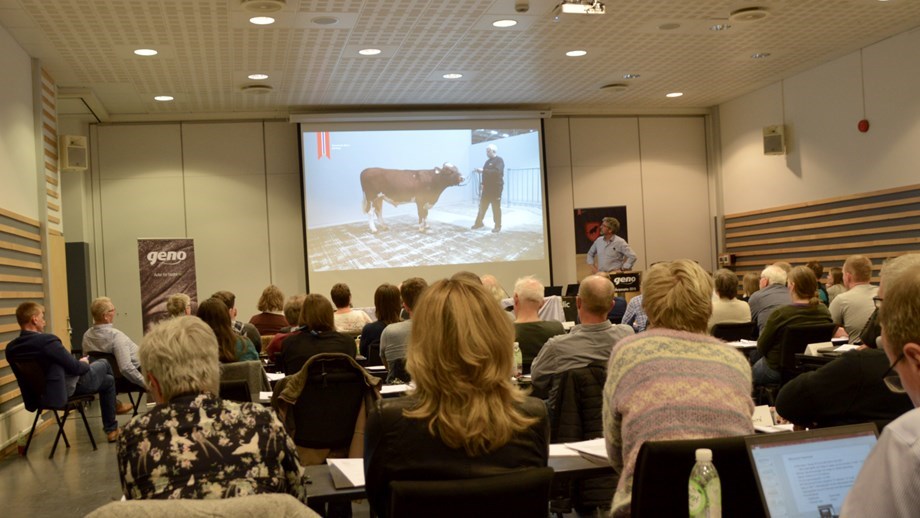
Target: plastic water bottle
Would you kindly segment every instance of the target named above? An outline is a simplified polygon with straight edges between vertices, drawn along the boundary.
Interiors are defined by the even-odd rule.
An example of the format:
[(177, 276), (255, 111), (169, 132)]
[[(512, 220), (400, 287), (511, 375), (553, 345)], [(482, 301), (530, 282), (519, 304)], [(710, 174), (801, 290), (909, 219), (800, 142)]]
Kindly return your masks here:
[(691, 518), (701, 517), (710, 518), (721, 518), (721, 486), (719, 476), (717, 471), (712, 463), (712, 451), (708, 449), (697, 449), (695, 453), (696, 463), (691, 472), (688, 485), (689, 493), (689, 514)]
[(518, 342), (514, 342), (513, 347), (513, 360), (514, 358), (513, 372), (512, 376), (516, 378), (520, 378), (523, 373), (523, 367), (522, 352)]

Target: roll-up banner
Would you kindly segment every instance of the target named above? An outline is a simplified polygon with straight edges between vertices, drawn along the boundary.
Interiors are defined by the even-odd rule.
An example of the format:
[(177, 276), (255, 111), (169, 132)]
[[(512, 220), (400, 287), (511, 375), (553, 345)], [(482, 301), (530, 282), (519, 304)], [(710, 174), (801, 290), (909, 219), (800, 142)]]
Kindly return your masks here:
[(172, 294), (183, 293), (190, 297), (194, 306), (197, 300), (197, 285), (195, 265), (194, 244), (192, 239), (138, 239), (138, 251), (143, 328), (145, 333), (155, 324), (169, 316), (166, 307), (167, 300)]

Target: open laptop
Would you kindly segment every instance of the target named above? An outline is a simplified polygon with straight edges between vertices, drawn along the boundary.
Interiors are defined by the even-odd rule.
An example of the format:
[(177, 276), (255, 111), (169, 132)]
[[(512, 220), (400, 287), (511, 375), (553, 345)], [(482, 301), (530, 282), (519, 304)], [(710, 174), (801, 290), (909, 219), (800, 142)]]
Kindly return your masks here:
[(805, 517), (833, 518), (839, 515), (843, 502), (864, 462), (877, 440), (877, 430), (875, 424), (869, 423), (797, 432), (757, 435), (744, 437), (764, 507), (771, 518), (788, 517), (792, 518)]

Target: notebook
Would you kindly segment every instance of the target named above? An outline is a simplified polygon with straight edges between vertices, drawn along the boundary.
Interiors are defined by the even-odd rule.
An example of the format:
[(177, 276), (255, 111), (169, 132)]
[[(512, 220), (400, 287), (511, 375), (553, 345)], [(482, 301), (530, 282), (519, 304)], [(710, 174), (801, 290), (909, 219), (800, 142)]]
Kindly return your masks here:
[(873, 423), (818, 429), (800, 432), (747, 436), (745, 440), (764, 507), (771, 518), (788, 517), (792, 518), (805, 517), (831, 518), (838, 516), (844, 500), (866, 458), (877, 441), (877, 429)]

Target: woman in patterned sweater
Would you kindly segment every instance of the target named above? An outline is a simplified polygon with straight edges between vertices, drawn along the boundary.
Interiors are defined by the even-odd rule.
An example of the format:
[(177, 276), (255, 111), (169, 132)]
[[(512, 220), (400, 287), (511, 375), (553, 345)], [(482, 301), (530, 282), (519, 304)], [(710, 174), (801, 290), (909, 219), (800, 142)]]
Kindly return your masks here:
[(731, 347), (705, 333), (712, 308), (711, 296), (713, 288), (711, 277), (691, 259), (656, 264), (645, 273), (642, 284), (643, 307), (648, 317), (649, 330), (622, 340), (614, 347), (608, 366), (608, 373), (604, 391), (604, 429), (609, 460), (620, 476), (612, 504), (614, 516), (628, 516), (630, 512), (633, 472), (640, 447), (646, 441), (709, 438), (754, 433), (751, 418), (754, 406), (751, 396), (751, 369), (743, 355)]

